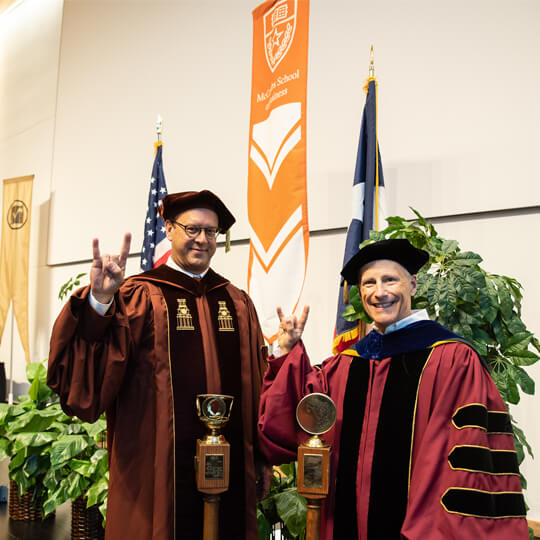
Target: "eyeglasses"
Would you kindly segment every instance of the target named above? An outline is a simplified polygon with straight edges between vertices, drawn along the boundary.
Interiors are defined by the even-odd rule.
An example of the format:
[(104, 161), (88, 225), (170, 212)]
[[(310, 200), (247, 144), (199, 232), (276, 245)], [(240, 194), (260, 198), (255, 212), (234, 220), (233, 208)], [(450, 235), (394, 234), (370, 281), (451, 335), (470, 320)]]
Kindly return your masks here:
[(176, 221), (172, 221), (173, 225), (177, 225), (182, 228), (187, 236), (192, 239), (197, 237), (203, 230), (207, 239), (214, 239), (220, 233), (220, 229), (217, 227), (203, 227), (192, 225), (184, 225)]

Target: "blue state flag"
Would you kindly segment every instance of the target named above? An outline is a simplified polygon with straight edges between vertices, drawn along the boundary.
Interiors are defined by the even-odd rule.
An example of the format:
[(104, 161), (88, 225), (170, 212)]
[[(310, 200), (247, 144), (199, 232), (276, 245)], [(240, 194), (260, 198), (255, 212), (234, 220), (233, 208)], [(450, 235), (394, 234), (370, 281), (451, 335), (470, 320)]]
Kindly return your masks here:
[(148, 207), (145, 220), (144, 233), (140, 266), (143, 271), (149, 270), (166, 262), (170, 253), (170, 243), (166, 237), (165, 226), (164, 222), (157, 210), (161, 204), (161, 200), (167, 193), (167, 189), (163, 170), (162, 155), (162, 143), (158, 141), (156, 144), (156, 150), (152, 173), (148, 198)]
[[(383, 171), (377, 137), (377, 107), (376, 82), (374, 78), (370, 78), (368, 82), (366, 101), (363, 112), (353, 184), (352, 200), (353, 204), (351, 221), (348, 229), (343, 261), (343, 266), (358, 252), (360, 243), (369, 237), (369, 232), (373, 229), (377, 230), (385, 225), (384, 196), (384, 184)], [(359, 325), (358, 321), (348, 322), (341, 316), (346, 306), (342, 292), (340, 287), (334, 336), (333, 351), (336, 354), (348, 348), (360, 338)], [(343, 287), (350, 288), (351, 284), (343, 283)]]

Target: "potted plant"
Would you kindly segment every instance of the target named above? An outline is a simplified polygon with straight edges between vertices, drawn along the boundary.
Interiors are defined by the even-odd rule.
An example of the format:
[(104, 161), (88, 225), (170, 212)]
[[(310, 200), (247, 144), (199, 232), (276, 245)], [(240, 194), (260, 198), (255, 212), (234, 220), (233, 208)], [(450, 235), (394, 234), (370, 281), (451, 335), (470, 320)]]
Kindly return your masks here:
[[(30, 386), (29, 393), (18, 397), (18, 403), (12, 405), (0, 403), (0, 460), (9, 458), (9, 477), (17, 485), (19, 497), (31, 489), (33, 507), (39, 510), (48, 492), (42, 481), (50, 467), (50, 451), (53, 443), (71, 420), (64, 414), (55, 400), (55, 394), (45, 385), (46, 369), (41, 363), (28, 364), (26, 372)], [(27, 519), (38, 519), (40, 512), (36, 516), (33, 512)]]
[[(44, 483), (48, 490), (47, 497), (43, 505), (45, 514), (49, 513), (68, 500), (74, 500), (83, 495), (87, 494), (92, 504), (106, 503), (106, 490), (108, 477), (107, 450), (99, 446), (106, 430), (106, 423), (104, 418), (100, 418), (96, 423), (89, 424), (77, 420), (66, 428), (51, 445), (50, 452), (50, 467), (44, 478)], [(105, 504), (102, 511), (105, 517)]]
[[(31, 489), (33, 507), (37, 516), (29, 519), (49, 516), (60, 505), (69, 500), (77, 501), (77, 508), (97, 507), (104, 518), (99, 518), (99, 525), (105, 517), (106, 509), (108, 478), (107, 452), (102, 443), (105, 437), (106, 422), (103, 417), (93, 424), (84, 423), (77, 418), (68, 416), (61, 410), (58, 397), (46, 384), (46, 368), (41, 362), (27, 365), (27, 378), (31, 385), (28, 394), (19, 397), (19, 403), (12, 405), (0, 404), (0, 459), (10, 459), (9, 474), (16, 486), (20, 497)], [(82, 519), (75, 519), (78, 524)], [(83, 496), (84, 503), (79, 500)]]
[(50, 450), (50, 468), (42, 481), (47, 489), (47, 497), (43, 502), (43, 511), (45, 516), (70, 499), (72, 502), (72, 538), (101, 538), (103, 534), (103, 525), (106, 515), (108, 484), (108, 470), (107, 451), (101, 444), (105, 437), (106, 423), (105, 418), (100, 418), (97, 422), (90, 424), (78, 420), (66, 428), (52, 444)]

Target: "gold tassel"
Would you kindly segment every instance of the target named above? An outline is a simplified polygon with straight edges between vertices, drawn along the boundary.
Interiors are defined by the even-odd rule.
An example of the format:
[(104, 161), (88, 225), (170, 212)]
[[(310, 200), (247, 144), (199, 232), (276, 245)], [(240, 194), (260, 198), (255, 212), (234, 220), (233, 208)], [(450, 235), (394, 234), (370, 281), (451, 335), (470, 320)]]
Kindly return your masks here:
[(230, 251), (231, 247), (230, 228), (228, 231), (227, 229), (226, 236), (225, 251), (226, 253)]
[(349, 294), (348, 285), (346, 280), (344, 280), (343, 287), (343, 300), (344, 304), (349, 304)]

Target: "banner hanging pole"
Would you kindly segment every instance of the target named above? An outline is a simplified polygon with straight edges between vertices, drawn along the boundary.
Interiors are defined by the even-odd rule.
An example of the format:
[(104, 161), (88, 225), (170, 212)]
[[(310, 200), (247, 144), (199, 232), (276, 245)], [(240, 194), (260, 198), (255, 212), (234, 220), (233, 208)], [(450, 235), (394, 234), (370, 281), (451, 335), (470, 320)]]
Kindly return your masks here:
[(10, 356), (10, 360), (9, 375), (10, 381), (8, 399), (8, 404), (13, 405), (13, 352), (14, 330), (14, 314), (13, 303), (11, 306), (11, 333)]

